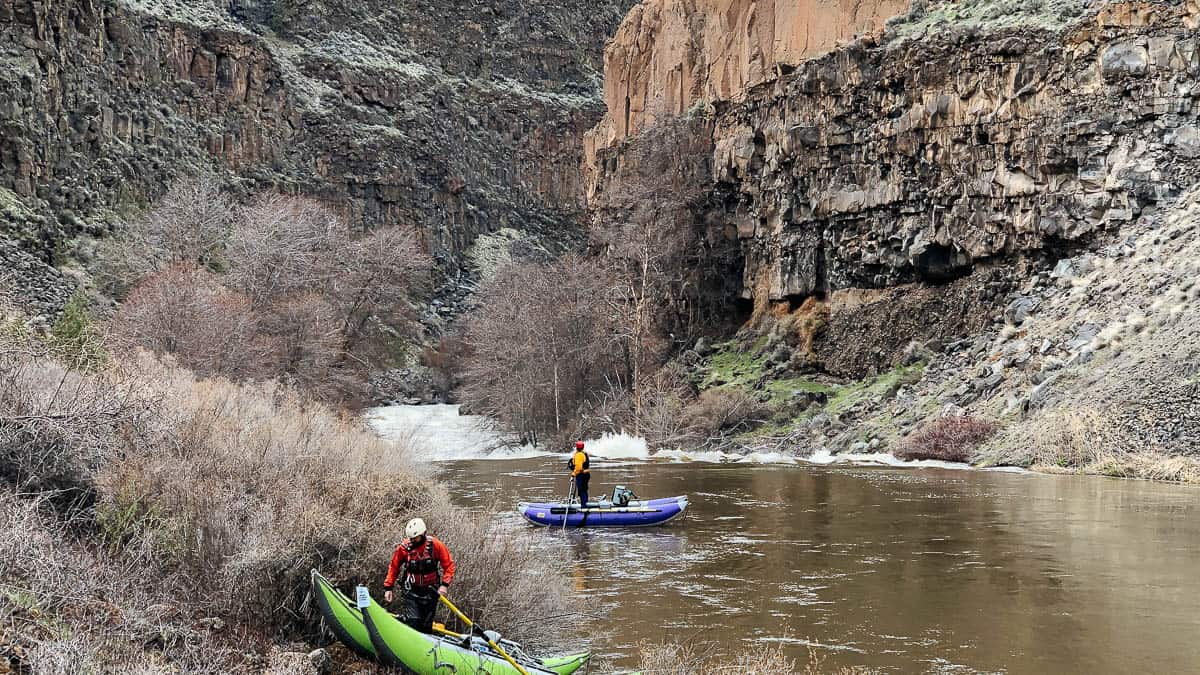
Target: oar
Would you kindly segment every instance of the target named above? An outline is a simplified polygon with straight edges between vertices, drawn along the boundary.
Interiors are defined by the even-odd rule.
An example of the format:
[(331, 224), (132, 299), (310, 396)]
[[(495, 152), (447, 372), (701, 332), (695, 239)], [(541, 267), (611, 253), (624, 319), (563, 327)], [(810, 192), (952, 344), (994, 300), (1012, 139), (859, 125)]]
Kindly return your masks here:
[(569, 511), (575, 492), (575, 481), (573, 477), (571, 479), (568, 497), (563, 512), (563, 532), (565, 532), (567, 525), (567, 520), (569, 515)]
[(510, 656), (495, 642), (488, 636), (483, 628), (477, 626), (451, 602), (445, 596), (439, 595), (440, 601), (445, 605), (461, 620), (465, 623), (469, 632), (479, 627), (479, 632), (482, 634), (488, 645), (507, 661), (523, 675), (529, 675), (528, 671), (519, 664)]

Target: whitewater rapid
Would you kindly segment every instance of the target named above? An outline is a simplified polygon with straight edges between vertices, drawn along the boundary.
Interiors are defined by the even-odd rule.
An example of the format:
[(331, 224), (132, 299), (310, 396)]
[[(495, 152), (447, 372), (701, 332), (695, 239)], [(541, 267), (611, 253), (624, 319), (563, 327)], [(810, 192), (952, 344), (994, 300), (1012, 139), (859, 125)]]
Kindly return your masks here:
[[(518, 446), (507, 443), (493, 421), (486, 417), (460, 414), (459, 405), (436, 405), (379, 407), (369, 410), (366, 416), (367, 423), (382, 437), (410, 446), (421, 458), (432, 461), (485, 460), (511, 460), (568, 453), (569, 448), (557, 449), (526, 445)], [(931, 460), (904, 461), (889, 453), (852, 453), (834, 454), (822, 449), (805, 458), (782, 452), (754, 452), (745, 454), (677, 449), (651, 451), (645, 439), (625, 433), (613, 433), (585, 440), (589, 454), (594, 458), (610, 462), (642, 462), (646, 461), (755, 464), (795, 464), (911, 468), (929, 468), (959, 470), (972, 469), (968, 464)], [(1008, 468), (994, 470), (1023, 471)]]

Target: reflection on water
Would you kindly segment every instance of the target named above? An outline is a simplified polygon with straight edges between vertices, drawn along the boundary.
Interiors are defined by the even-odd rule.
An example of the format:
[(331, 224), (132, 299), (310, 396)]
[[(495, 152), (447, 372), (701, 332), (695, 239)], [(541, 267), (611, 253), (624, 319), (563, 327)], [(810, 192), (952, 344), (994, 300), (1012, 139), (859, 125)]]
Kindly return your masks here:
[[(576, 562), (572, 577), (596, 617), (587, 632), (598, 648), (628, 666), (639, 642), (675, 638), (716, 641), (724, 653), (776, 641), (804, 661), (810, 647), (826, 653), (829, 665), (867, 665), (897, 672), (1119, 673), (1138, 672), (1197, 672), (1200, 662), (1200, 492), (1193, 489), (1116, 480), (955, 471), (661, 463), (598, 464), (592, 481), (595, 494), (625, 483), (644, 496), (691, 495), (692, 506), (685, 518), (659, 530), (534, 531), (549, 546), (566, 547)], [(444, 477), (464, 505), (564, 498), (568, 488), (557, 457), (507, 461), (463, 461), (440, 464)], [(502, 517), (512, 528), (528, 528), (514, 511)]]

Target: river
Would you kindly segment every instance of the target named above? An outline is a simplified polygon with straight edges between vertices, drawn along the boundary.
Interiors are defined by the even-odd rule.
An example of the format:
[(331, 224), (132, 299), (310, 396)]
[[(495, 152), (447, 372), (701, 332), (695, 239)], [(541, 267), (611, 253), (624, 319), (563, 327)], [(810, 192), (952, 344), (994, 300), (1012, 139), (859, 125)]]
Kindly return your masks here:
[[(657, 530), (534, 531), (548, 546), (565, 548), (574, 562), (572, 578), (596, 617), (587, 629), (595, 648), (620, 666), (634, 665), (639, 642), (679, 639), (712, 643), (722, 654), (778, 642), (804, 663), (811, 649), (823, 654), (827, 666), (868, 666), (889, 672), (1166, 673), (1200, 672), (1200, 491), (1188, 487), (1099, 478), (963, 470), (946, 466), (888, 466), (877, 455), (861, 458), (869, 465), (791, 463), (774, 456), (741, 463), (698, 461), (678, 452), (648, 458), (627, 438), (594, 443), (592, 494), (608, 493), (615, 484), (629, 485), (642, 496), (690, 495), (692, 505), (685, 517)], [(374, 422), (384, 435), (404, 432), (438, 461), (437, 472), (464, 506), (564, 498), (564, 457), (528, 448), (491, 453), (485, 431), (454, 415), (452, 406), (378, 410)], [(530, 529), (513, 510), (500, 517), (513, 529)], [(480, 442), (469, 452), (462, 450), (471, 438)]]

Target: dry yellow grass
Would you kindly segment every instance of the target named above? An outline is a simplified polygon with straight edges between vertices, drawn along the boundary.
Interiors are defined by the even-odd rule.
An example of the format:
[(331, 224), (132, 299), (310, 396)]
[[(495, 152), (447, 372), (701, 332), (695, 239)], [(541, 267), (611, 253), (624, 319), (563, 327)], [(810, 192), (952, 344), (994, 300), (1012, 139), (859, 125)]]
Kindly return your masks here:
[(810, 648), (808, 662), (801, 664), (787, 656), (781, 646), (758, 646), (746, 649), (744, 653), (735, 656), (714, 654), (711, 645), (700, 645), (693, 643), (644, 643), (640, 648), (639, 671), (645, 675), (695, 675), (700, 673), (715, 675), (821, 675), (829, 673), (836, 675), (871, 675), (871, 669), (844, 667), (830, 668), (825, 665), (825, 655)]
[(1002, 449), (999, 455), (984, 458), (986, 462), (993, 463), (999, 458), (1002, 463), (1027, 464), (1032, 470), (1050, 473), (1079, 473), (1173, 482), (1200, 483), (1200, 460), (1192, 457), (1168, 454), (1137, 439), (1102, 411), (1090, 408), (1066, 408), (1043, 413), (1016, 430), (1010, 429), (998, 443)]

